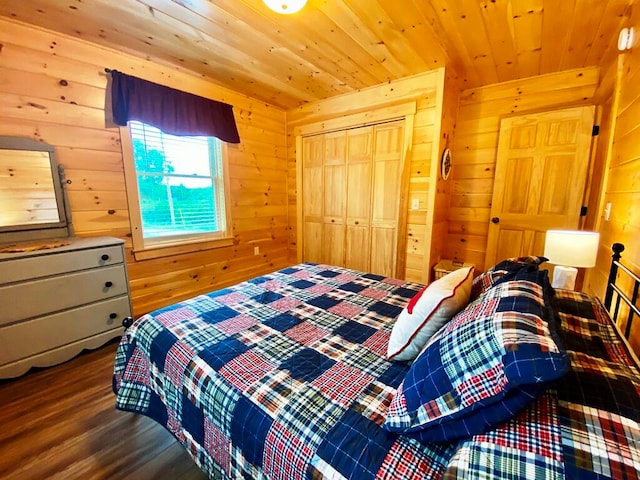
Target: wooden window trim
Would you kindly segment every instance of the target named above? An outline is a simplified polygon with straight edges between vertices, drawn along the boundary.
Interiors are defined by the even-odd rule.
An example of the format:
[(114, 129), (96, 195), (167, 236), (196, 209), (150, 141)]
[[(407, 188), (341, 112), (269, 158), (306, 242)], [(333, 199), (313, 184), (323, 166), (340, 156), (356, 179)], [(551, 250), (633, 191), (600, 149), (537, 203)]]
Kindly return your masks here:
[(225, 232), (219, 235), (211, 234), (200, 236), (193, 236), (187, 239), (177, 239), (145, 245), (145, 241), (142, 234), (141, 215), (137, 182), (133, 152), (133, 144), (130, 130), (128, 126), (119, 127), (120, 132), (127, 199), (131, 229), (132, 243), (132, 253), (137, 261), (189, 253), (231, 246), (234, 242), (229, 193), (230, 187), (228, 163), (227, 146), (226, 142), (221, 142), (221, 146), (224, 192), (224, 207), (226, 226)]

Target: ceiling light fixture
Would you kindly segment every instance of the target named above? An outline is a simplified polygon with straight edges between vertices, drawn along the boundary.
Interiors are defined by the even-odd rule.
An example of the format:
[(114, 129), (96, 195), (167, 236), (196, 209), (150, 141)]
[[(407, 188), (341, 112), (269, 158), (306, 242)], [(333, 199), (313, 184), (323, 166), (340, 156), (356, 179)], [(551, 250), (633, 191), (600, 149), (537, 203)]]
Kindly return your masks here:
[(278, 13), (283, 14), (292, 14), (297, 12), (303, 8), (307, 2), (307, 0), (263, 0), (264, 3), (272, 10)]
[(629, 50), (633, 46), (634, 38), (634, 31), (633, 26), (629, 28), (623, 28), (620, 32), (618, 42), (618, 47), (619, 51), (624, 51)]

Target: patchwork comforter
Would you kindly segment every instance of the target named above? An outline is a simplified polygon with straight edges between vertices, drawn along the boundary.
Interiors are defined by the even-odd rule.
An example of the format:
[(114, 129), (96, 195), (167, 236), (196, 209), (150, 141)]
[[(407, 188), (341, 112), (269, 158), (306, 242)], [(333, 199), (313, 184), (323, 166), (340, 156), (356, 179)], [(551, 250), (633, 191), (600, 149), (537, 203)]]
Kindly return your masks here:
[(139, 318), (125, 333), (117, 352), (113, 384), (118, 409), (145, 414), (166, 427), (210, 477), (268, 479), (325, 478), (339, 479), (486, 478), (640, 478), (640, 373), (599, 301), (574, 292), (558, 291), (552, 302), (559, 334), (572, 361), (571, 372), (516, 418), (488, 433), (453, 443), (427, 443), (382, 429), (390, 402), (410, 365), (384, 359), (394, 319), (422, 285), (326, 265), (302, 264), (168, 307)]

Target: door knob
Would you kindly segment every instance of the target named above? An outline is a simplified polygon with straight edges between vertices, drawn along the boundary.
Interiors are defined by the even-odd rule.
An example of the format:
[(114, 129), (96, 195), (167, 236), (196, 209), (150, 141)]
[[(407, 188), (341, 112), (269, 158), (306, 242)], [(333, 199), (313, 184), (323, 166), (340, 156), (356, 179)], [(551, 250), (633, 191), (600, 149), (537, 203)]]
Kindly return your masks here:
[(501, 221), (500, 220), (499, 217), (494, 217), (491, 219), (492, 223), (497, 224)]

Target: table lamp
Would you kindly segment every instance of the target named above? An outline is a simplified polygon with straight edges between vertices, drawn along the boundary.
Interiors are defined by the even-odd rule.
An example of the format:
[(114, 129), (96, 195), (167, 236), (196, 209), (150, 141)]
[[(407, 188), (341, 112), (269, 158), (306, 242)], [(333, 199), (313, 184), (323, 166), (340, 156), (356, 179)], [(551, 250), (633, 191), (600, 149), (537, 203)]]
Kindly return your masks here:
[(595, 266), (596, 262), (599, 237), (599, 232), (564, 230), (548, 230), (546, 234), (544, 256), (548, 258), (550, 263), (555, 264), (552, 285), (555, 288), (574, 290), (575, 282), (577, 275), (577, 268), (589, 268)]

